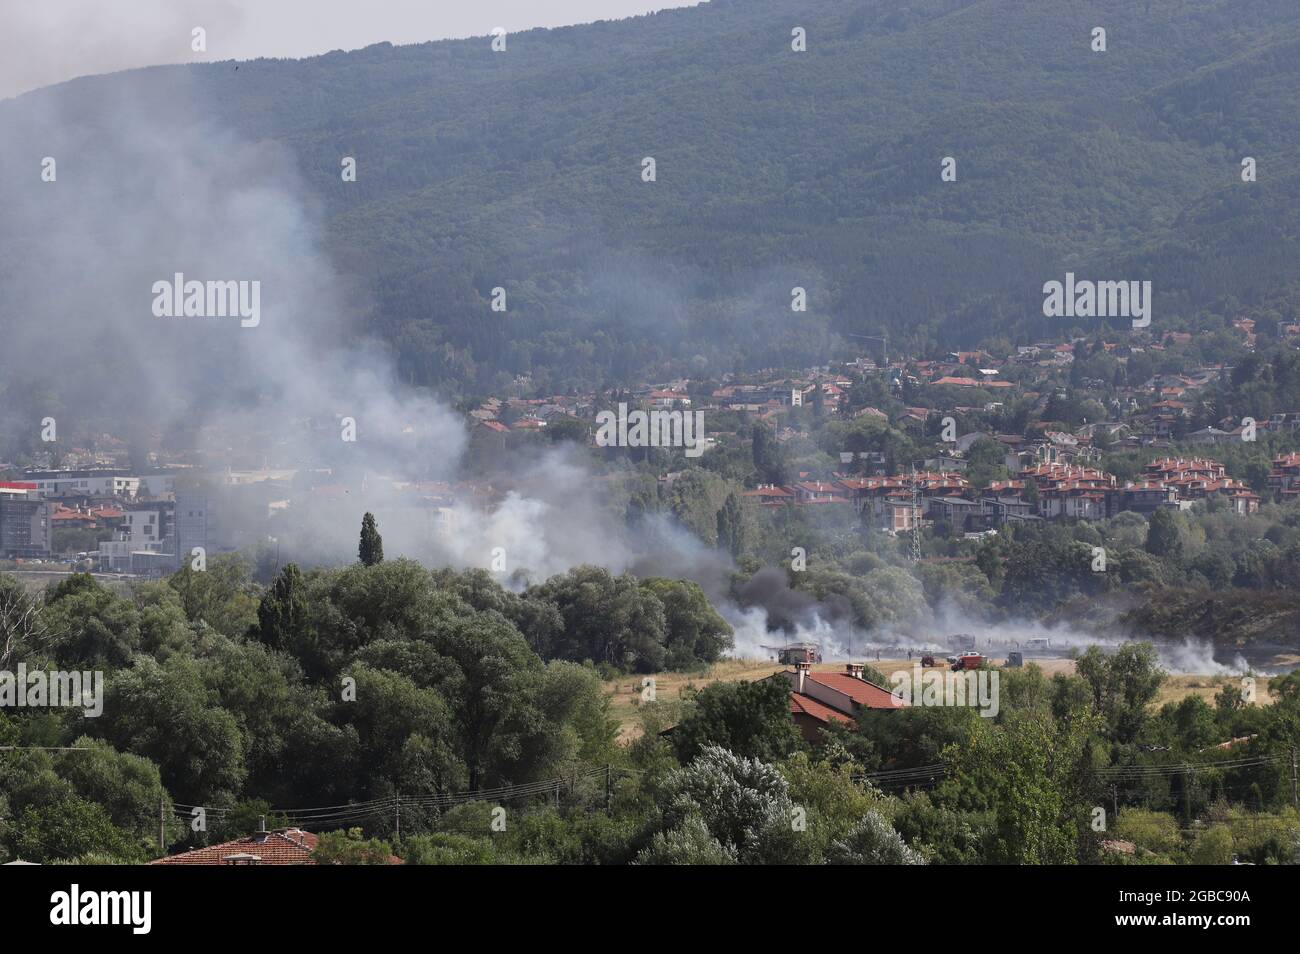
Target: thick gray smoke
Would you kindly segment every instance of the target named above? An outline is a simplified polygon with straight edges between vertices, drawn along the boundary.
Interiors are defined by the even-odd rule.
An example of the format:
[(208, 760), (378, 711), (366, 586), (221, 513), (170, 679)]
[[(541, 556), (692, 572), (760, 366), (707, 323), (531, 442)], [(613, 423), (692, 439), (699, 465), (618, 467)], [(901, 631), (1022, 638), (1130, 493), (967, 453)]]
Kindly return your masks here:
[[(96, 116), (54, 112), (56, 99), (40, 93), (0, 106), (0, 129), (22, 148), (7, 150), (3, 178), (5, 272), (1, 277), (7, 367), (21, 381), (29, 368), (36, 389), (43, 374), (56, 376), (67, 401), (47, 409), (67, 434), (102, 412), (149, 421), (164, 431), (210, 428), (214, 434), (271, 434), (268, 451), (330, 440), (330, 432), (312, 432), (304, 422), (333, 422), (339, 414), (356, 418), (369, 458), (381, 464), (418, 428), (431, 449), (428, 464), (455, 459), (463, 443), (459, 422), (430, 400), (395, 390), (388, 359), (358, 337), (351, 318), (361, 307), (351, 290), (341, 285), (318, 243), (320, 225), (286, 154), (273, 144), (246, 142), (203, 121), (203, 109), (180, 89), (163, 98), (119, 96), (77, 102)], [(152, 313), (154, 282), (171, 282), (177, 272), (192, 280), (260, 283), (260, 323), (244, 328), (238, 318), (158, 318)], [(54, 181), (41, 181), (42, 159), (53, 159)], [(320, 448), (322, 456), (337, 453), (333, 445)]]
[[(361, 513), (376, 512), (389, 556), (405, 554), (431, 564), (499, 568), (521, 585), (587, 562), (633, 573), (695, 579), (736, 629), (736, 654), (765, 658), (765, 647), (792, 638), (817, 640), (829, 659), (901, 647), (942, 649), (946, 633), (967, 632), (1004, 648), (1043, 633), (1063, 650), (1100, 641), (1093, 634), (968, 619), (951, 612), (867, 634), (844, 625), (853, 608), (841, 597), (816, 598), (790, 588), (784, 569), (762, 570), (747, 583), (736, 606), (728, 597), (732, 562), (665, 517), (648, 519), (628, 534), (621, 513), (611, 512), (577, 451), (543, 450), (511, 461), (513, 488), (491, 507), (452, 493), (442, 512), (428, 503), (458, 478), (468, 439), (462, 417), (434, 396), (399, 383), (389, 354), (365, 332), (372, 303), (343, 280), (323, 248), (321, 218), (289, 154), (274, 143), (249, 141), (208, 122), (205, 102), (185, 86), (162, 89), (147, 76), (129, 76), (74, 97), (38, 93), (0, 104), (0, 340), (0, 398), (26, 416), (0, 418), (2, 426), (34, 434), (48, 415), (65, 435), (99, 428), (122, 436), (142, 423), (162, 435), (182, 435), (208, 449), (207, 466), (238, 460), (300, 470), (286, 508), (270, 523), (285, 543), (283, 559), (334, 563), (354, 560)], [(234, 317), (156, 318), (153, 285), (179, 274), (201, 281), (259, 282), (261, 319), (251, 328)], [(1188, 646), (1166, 653), (1174, 671), (1221, 672), (1207, 647)], [(343, 417), (355, 420), (357, 441), (342, 441)], [(61, 398), (45, 397), (50, 377), (59, 381)]]
[[(44, 416), (54, 417), (65, 436), (99, 429), (122, 436), (139, 429), (204, 447), (203, 469), (268, 467), (300, 470), (285, 506), (271, 522), (244, 511), (239, 518), (276, 531), (282, 559), (342, 563), (355, 558), (360, 514), (375, 512), (390, 556), (405, 554), (433, 564), (491, 567), (498, 554), (506, 573), (532, 581), (583, 563), (706, 579), (713, 595), (721, 594), (729, 564), (668, 520), (648, 520), (630, 540), (574, 450), (525, 451), (509, 462), (512, 489), (490, 507), (450, 485), (457, 480), (468, 440), (464, 420), (441, 400), (397, 381), (390, 356), (366, 331), (371, 302), (343, 280), (322, 246), (323, 222), (287, 152), (272, 142), (250, 142), (209, 122), (199, 93), (184, 87), (164, 91), (142, 76), (127, 76), (74, 98), (42, 92), (0, 104), (2, 138), (23, 146), (3, 153), (0, 198), (6, 214), (0, 237), (0, 328), (4, 332), (3, 384), (33, 409), (5, 426), (36, 433)], [(261, 315), (255, 324), (236, 317), (156, 317), (153, 285), (178, 273), (187, 280), (259, 283)], [(58, 378), (62, 400), (40, 401), (46, 374)], [(342, 440), (347, 417), (355, 421), (356, 441)], [(276, 499), (253, 495), (262, 517)], [(53, 159), (51, 182), (42, 180), (43, 159)]]

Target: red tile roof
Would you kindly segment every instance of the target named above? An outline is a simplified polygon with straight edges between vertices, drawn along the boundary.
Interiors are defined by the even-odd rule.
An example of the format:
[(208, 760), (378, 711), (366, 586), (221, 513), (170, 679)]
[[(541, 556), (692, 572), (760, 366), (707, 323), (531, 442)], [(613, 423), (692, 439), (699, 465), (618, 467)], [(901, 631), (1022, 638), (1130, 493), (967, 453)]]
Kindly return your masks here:
[(848, 723), (853, 721), (851, 717), (832, 708), (810, 697), (791, 691), (789, 695), (790, 703), (790, 710), (793, 715), (804, 714), (823, 722), (838, 721)]
[(792, 492), (782, 487), (773, 485), (771, 486), (761, 486), (748, 490), (741, 491), (741, 496), (760, 497), (787, 498), (794, 496)]
[(215, 865), (237, 863), (226, 860), (233, 856), (256, 857), (261, 865), (285, 865), (316, 864), (311, 855), (319, 840), (317, 835), (297, 829), (255, 834), (245, 838), (197, 849), (158, 859), (150, 863), (157, 865)]
[(875, 709), (896, 709), (902, 706), (901, 701), (888, 690), (842, 672), (810, 672), (806, 678), (844, 693), (857, 703), (865, 707)]
[[(172, 855), (149, 862), (155, 865), (220, 865), (225, 864), (304, 865), (317, 864), (312, 855), (319, 842), (319, 835), (294, 828), (252, 835), (248, 837)], [(403, 864), (402, 859), (389, 855), (388, 864)]]

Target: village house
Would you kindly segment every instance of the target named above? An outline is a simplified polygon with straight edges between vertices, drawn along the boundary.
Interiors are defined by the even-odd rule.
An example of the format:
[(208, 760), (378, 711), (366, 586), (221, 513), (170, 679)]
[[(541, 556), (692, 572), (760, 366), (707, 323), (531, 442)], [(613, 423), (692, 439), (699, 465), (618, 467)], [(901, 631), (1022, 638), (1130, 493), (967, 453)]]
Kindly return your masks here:
[(783, 506), (795, 500), (796, 496), (792, 491), (774, 484), (768, 483), (741, 492), (741, 496), (752, 500), (764, 507), (778, 507)]
[[(285, 828), (272, 831), (261, 830), (247, 837), (171, 855), (151, 861), (150, 865), (185, 865), (270, 866), (311, 865), (318, 864), (313, 856), (319, 844), (319, 835), (297, 828)], [(402, 859), (390, 855), (387, 864), (403, 864)]]
[(813, 672), (810, 662), (795, 663), (795, 669), (778, 672), (768, 679), (785, 679), (790, 685), (790, 710), (792, 718), (804, 739), (810, 742), (819, 742), (821, 731), (833, 723), (852, 724), (863, 710), (891, 711), (905, 707), (906, 703), (885, 688), (866, 681), (863, 664), (847, 663), (843, 672)]
[(1282, 500), (1293, 499), (1300, 495), (1300, 453), (1293, 452), (1275, 457), (1272, 462), (1272, 468), (1268, 476), (1269, 488)]

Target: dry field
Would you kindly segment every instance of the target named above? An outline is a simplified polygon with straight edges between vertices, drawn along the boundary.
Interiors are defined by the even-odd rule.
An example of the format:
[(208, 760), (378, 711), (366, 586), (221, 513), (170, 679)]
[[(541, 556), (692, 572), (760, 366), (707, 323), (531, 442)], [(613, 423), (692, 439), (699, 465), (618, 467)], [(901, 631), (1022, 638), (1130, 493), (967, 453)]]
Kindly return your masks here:
[[(686, 687), (702, 688), (716, 681), (757, 680), (790, 667), (770, 661), (744, 660), (725, 660), (699, 673), (660, 673), (654, 677), (656, 698), (660, 701), (676, 701)], [(619, 742), (624, 745), (636, 738), (641, 732), (637, 714), (640, 698), (642, 676), (627, 676), (604, 684), (612, 699), (612, 715), (620, 722)], [(1234, 677), (1183, 674), (1167, 676), (1154, 705), (1178, 701), (1189, 695), (1199, 695), (1212, 705), (1216, 694), (1225, 684), (1237, 682)], [(1074, 672), (1074, 661), (1067, 659), (1029, 660), (1039, 666), (1049, 676), (1059, 672), (1068, 674)], [(910, 669), (914, 662), (906, 659), (865, 660), (867, 663), (889, 676), (897, 671)], [(1269, 704), (1268, 677), (1258, 677), (1256, 697), (1258, 703)], [(814, 664), (813, 671), (844, 671), (844, 662)]]

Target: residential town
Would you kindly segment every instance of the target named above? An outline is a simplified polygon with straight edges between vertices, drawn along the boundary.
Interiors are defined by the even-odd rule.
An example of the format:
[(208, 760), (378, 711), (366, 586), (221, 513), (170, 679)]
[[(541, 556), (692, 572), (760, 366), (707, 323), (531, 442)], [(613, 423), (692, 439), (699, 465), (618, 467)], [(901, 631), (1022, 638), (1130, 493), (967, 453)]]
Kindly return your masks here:
[[(244, 452), (226, 435), (208, 435), (225, 455), (165, 446), (156, 434), (145, 453), (149, 470), (132, 470), (142, 452), (112, 434), (93, 435), (82, 444), (30, 456), (26, 464), (0, 463), (0, 558), (30, 561), (57, 558), (100, 571), (153, 575), (174, 570), (194, 547), (223, 552), (274, 538), (284, 515), (367, 492), (393, 496), (435, 537), (450, 534), (457, 504), (491, 508), (513, 484), (517, 451), (568, 440), (587, 445), (595, 469), (629, 456), (668, 486), (683, 472), (681, 453), (649, 457), (630, 448), (598, 446), (592, 423), (601, 409), (621, 401), (662, 414), (703, 413), (705, 460), (739, 452), (750, 459), (755, 425), (767, 429), (795, 466), (779, 476), (751, 470), (740, 496), (758, 509), (843, 507), (858, 523), (893, 535), (940, 525), (975, 539), (1013, 522), (1103, 520), (1125, 511), (1143, 514), (1216, 500), (1238, 515), (1254, 513), (1264, 499), (1290, 499), (1300, 492), (1300, 455), (1290, 443), (1300, 425), (1300, 411), (1276, 411), (1263, 420), (1205, 419), (1213, 407), (1207, 396), (1233, 373), (1229, 365), (1204, 366), (1132, 380), (1132, 373), (1187, 342), (1174, 331), (1143, 344), (1094, 338), (1014, 347), (999, 357), (984, 351), (958, 351), (934, 359), (862, 354), (851, 362), (797, 371), (724, 376), (721, 381), (677, 379), (612, 392), (529, 396), (527, 378), (516, 380), (513, 394), (484, 398), (464, 411), (470, 438), (469, 472), (459, 481), (404, 480), (395, 475), (350, 473), (287, 452)], [(1214, 450), (1258, 444), (1272, 437), (1289, 448), (1273, 455), (1267, 474), (1232, 474)], [(1103, 459), (1130, 453), (1142, 454), (1145, 462), (1128, 475), (1109, 472)], [(1245, 349), (1252, 347), (1253, 322), (1234, 322)], [(311, 433), (329, 434), (330, 422), (303, 422)], [(1289, 340), (1300, 338), (1299, 324), (1282, 327)]]

